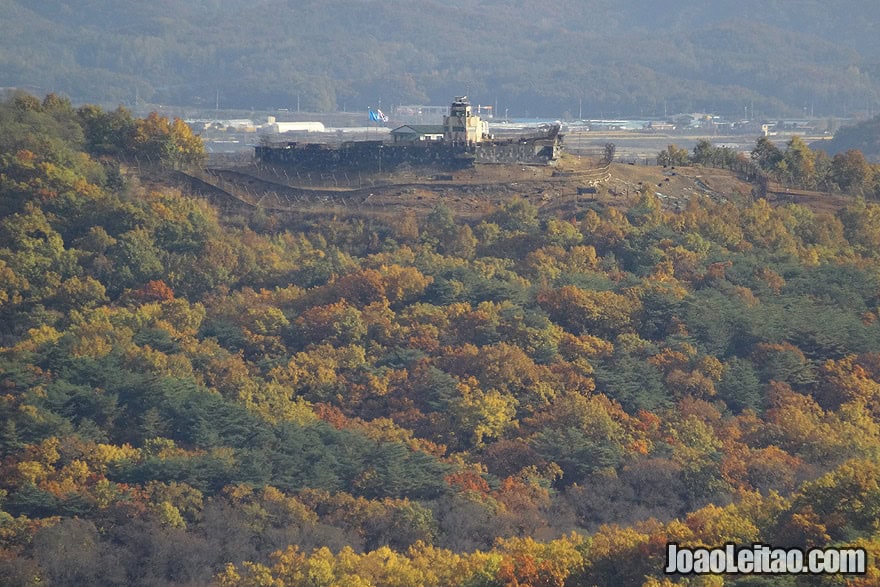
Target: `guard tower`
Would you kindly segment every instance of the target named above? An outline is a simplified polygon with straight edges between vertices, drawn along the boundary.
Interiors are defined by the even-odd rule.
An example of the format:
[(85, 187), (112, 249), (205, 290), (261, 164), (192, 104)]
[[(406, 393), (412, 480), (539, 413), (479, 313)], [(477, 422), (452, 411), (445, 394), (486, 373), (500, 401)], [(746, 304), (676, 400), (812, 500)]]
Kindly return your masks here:
[(444, 140), (449, 142), (469, 144), (478, 143), (488, 137), (488, 122), (482, 121), (480, 117), (473, 114), (471, 105), (468, 100), (467, 96), (460, 96), (455, 98), (450, 107), (449, 115), (444, 117)]

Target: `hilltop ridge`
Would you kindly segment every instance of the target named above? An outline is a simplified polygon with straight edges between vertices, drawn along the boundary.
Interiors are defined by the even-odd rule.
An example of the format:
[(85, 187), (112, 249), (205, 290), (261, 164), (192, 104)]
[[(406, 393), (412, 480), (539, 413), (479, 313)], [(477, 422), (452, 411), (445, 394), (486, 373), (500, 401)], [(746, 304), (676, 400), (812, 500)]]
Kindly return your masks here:
[(846, 115), (877, 109), (880, 49), (874, 30), (880, 21), (880, 8), (875, 2), (743, 2), (733, 5), (723, 2), (609, 2), (605, 0), (503, 3), (468, 0), (424, 2), (416, 12), (405, 1), (367, 2), (347, 0), (290, 3), (280, 0), (266, 0), (257, 6), (238, 0), (122, 4), (99, 0), (80, 5), (58, 0), (35, 3), (5, 0), (0, 5), (6, 18), (0, 25), (0, 75), (8, 85), (65, 93), (77, 101), (92, 101), (109, 105), (141, 103), (238, 108), (284, 108), (311, 111), (362, 111), (375, 104), (441, 104), (467, 87), (473, 98), (517, 116), (573, 116), (580, 112), (651, 116), (700, 110), (739, 115), (748, 106), (753, 117), (801, 114)]

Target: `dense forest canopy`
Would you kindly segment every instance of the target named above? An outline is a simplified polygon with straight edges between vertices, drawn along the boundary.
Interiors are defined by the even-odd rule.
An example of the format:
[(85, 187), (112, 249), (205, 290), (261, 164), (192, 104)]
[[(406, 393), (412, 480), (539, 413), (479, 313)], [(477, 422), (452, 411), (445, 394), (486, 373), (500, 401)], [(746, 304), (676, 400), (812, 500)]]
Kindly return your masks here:
[[(758, 201), (720, 203), (695, 197), (681, 213), (668, 212), (648, 187), (620, 206), (594, 206), (573, 215), (545, 215), (516, 197), (483, 218), (461, 223), (442, 203), (426, 218), (328, 218), (315, 221), (250, 209), (227, 212), (157, 180), (200, 158), (198, 145), (178, 121), (83, 106), (51, 95), (42, 100), (19, 94), (0, 107), (0, 585), (639, 585), (712, 584), (662, 575), (665, 544), (709, 545), (765, 543), (793, 547), (856, 545), (880, 555), (880, 206), (856, 199), (834, 214)], [(823, 578), (816, 584), (874, 586), (880, 578), (874, 566), (867, 576)], [(159, 146), (151, 176), (136, 175), (130, 162)], [(757, 578), (725, 578), (725, 585), (797, 584)]]
[(444, 103), (467, 90), (476, 101), (509, 109), (511, 116), (561, 116), (582, 111), (594, 115), (656, 115), (703, 110), (739, 116), (747, 105), (758, 117), (804, 114), (843, 115), (875, 111), (880, 107), (880, 42), (875, 32), (880, 20), (880, 5), (873, 1), (780, 2), (612, 2), (604, 0), (545, 2), (526, 0), (515, 2), (461, 0), (420, 2), (418, 11), (406, 0), (263, 1), (205, 0), (138, 3), (0, 0), (0, 77), (5, 85), (64, 93), (78, 102), (91, 101), (113, 106), (138, 100), (159, 104), (215, 106), (217, 99), (228, 108), (300, 108), (313, 111), (361, 110), (372, 104)]

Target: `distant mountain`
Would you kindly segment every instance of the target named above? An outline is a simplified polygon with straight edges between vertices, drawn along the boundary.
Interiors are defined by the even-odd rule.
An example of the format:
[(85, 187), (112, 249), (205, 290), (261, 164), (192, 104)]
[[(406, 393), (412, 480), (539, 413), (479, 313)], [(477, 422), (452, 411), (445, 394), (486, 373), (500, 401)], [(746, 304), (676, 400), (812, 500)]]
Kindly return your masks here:
[(475, 101), (509, 110), (511, 116), (576, 114), (645, 116), (684, 111), (705, 110), (734, 115), (747, 112), (770, 117), (803, 113), (806, 108), (817, 115), (847, 114), (880, 106), (880, 40), (874, 31), (880, 22), (880, 3), (862, 0), (818, 2), (797, 0), (728, 2), (604, 0), (514, 1), (296, 0), (159, 0), (149, 3), (0, 0), (0, 85), (66, 93), (77, 101), (131, 104), (136, 98), (154, 103), (209, 106), (269, 108), (301, 106), (303, 110), (361, 110), (375, 104), (446, 103), (452, 95), (468, 92)]

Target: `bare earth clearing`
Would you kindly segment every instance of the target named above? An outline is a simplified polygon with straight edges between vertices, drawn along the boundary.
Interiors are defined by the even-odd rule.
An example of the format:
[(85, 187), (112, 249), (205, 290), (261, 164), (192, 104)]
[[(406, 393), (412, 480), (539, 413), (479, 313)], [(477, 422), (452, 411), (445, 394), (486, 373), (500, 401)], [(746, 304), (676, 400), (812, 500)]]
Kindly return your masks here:
[[(307, 174), (253, 162), (235, 166), (213, 167), (183, 174), (195, 192), (211, 197), (231, 198), (239, 204), (281, 211), (310, 214), (347, 214), (394, 217), (407, 209), (424, 216), (442, 200), (460, 218), (476, 218), (492, 211), (502, 202), (518, 197), (528, 200), (544, 213), (575, 212), (579, 209), (599, 204), (626, 207), (635, 193), (645, 185), (650, 186), (669, 210), (681, 210), (692, 197), (702, 195), (717, 201), (742, 201), (751, 198), (753, 186), (726, 170), (701, 167), (668, 168), (618, 163), (603, 166), (596, 159), (567, 154), (554, 167), (518, 165), (478, 165), (471, 169), (453, 172), (408, 168), (381, 174), (347, 173)], [(773, 204), (800, 203), (818, 211), (832, 211), (846, 204), (849, 198), (772, 186), (768, 198)]]

